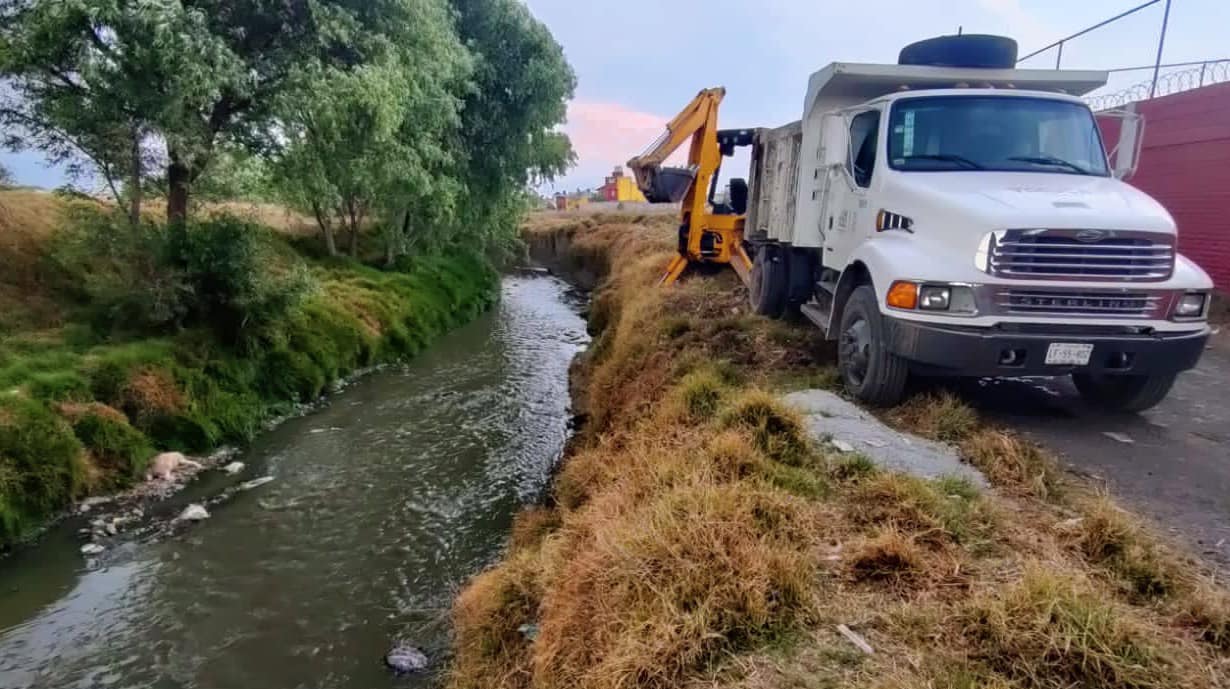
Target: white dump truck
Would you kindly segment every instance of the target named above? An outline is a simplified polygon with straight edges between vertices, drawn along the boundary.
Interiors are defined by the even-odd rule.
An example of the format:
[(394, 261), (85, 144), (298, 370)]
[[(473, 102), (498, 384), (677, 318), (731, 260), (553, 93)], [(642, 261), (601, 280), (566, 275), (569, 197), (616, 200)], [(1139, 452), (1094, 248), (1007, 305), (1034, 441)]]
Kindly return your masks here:
[(750, 295), (756, 312), (768, 315), (800, 314), (838, 343), (840, 374), (849, 392), (869, 404), (892, 404), (901, 399), (909, 375), (998, 377), (1070, 375), (1083, 397), (1110, 410), (1141, 411), (1164, 400), (1179, 373), (1196, 365), (1206, 345), (1211, 279), (1178, 251), (1176, 223), (1158, 202), (1122, 180), (1134, 170), (1144, 123), (1128, 111), (1109, 155), (1099, 126), (1097, 117), (1079, 97), (1106, 84), (1106, 72), (1015, 69), (1015, 43), (1009, 59), (1003, 58), (1004, 38), (967, 36), (932, 39), (896, 65), (834, 63), (811, 76), (801, 121), (778, 129), (756, 131), (744, 238), (753, 260)]

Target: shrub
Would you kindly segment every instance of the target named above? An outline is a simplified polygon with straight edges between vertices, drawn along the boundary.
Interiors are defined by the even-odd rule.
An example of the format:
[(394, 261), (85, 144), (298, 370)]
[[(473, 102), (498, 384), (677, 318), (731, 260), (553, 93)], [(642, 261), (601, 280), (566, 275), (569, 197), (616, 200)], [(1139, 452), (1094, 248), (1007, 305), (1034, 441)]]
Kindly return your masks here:
[(54, 239), (50, 256), (59, 276), (59, 285), (91, 306), (96, 327), (103, 332), (124, 331), (143, 333), (167, 332), (194, 325), (207, 325), (223, 342), (236, 343), (260, 325), (276, 321), (294, 307), (313, 287), (310, 277), (302, 263), (278, 259), (268, 230), (231, 216), (219, 216), (169, 229), (148, 221), (133, 225), (120, 214), (103, 211), (91, 205), (74, 205), (67, 224)]
[(723, 422), (726, 427), (743, 429), (751, 433), (758, 448), (771, 458), (788, 465), (800, 466), (806, 463), (811, 453), (809, 437), (802, 421), (798, 414), (771, 395), (760, 391), (752, 391), (739, 398), (723, 416)]
[(1197, 664), (1188, 662), (1180, 654), (1078, 580), (1052, 574), (1035, 567), (1017, 585), (993, 595), (986, 595), (970, 603), (965, 613), (965, 636), (973, 643), (975, 657), (1022, 686), (1043, 689), (1064, 689), (1077, 686), (1092, 689), (1156, 689), (1188, 685)]
[(188, 311), (191, 320), (209, 325), (224, 342), (237, 342), (255, 328), (282, 318), (310, 292), (313, 286), (310, 276), (302, 265), (280, 266), (274, 259), (268, 230), (252, 223), (230, 216), (218, 216), (201, 222), (171, 229), (168, 233), (166, 261), (171, 268), (182, 270), (193, 291)]
[(146, 436), (126, 422), (105, 415), (89, 413), (78, 420), (73, 427), (74, 433), (103, 472), (103, 477), (108, 482), (107, 488), (125, 487), (142, 476), (150, 459), (155, 452)]
[(0, 541), (8, 544), (21, 539), (41, 520), (68, 505), (82, 487), (85, 473), (82, 461), (82, 446), (66, 422), (40, 403), (14, 396), (0, 397), (0, 537)]
[(90, 399), (90, 384), (85, 378), (75, 371), (42, 372), (31, 375), (27, 387), (30, 395), (37, 399), (48, 401), (85, 401)]

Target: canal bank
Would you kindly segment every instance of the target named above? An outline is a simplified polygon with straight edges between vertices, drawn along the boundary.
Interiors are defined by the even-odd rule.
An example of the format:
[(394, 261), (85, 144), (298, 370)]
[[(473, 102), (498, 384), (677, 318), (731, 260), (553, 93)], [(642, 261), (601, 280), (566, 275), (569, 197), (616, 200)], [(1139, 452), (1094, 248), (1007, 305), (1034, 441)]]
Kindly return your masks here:
[(396, 679), (382, 666), (382, 656), (397, 639), (423, 648), (438, 669), (448, 651), (447, 611), (457, 586), (497, 558), (516, 510), (539, 499), (569, 433), (568, 366), (588, 340), (583, 319), (584, 297), (552, 277), (505, 277), (496, 307), (441, 339), (408, 364), (370, 375), (330, 398), (320, 409), (260, 436), (240, 457), (246, 472), (234, 477), (211, 471), (193, 485), (184, 500), (204, 500), (253, 477), (272, 476), (274, 481), (211, 508), (212, 518), (184, 530), (119, 541), (88, 570), (69, 524), (0, 565), (0, 673), (7, 688), (168, 686), (214, 688), (319, 687), (333, 689), (432, 685), (433, 674)]
[(657, 291), (653, 286), (673, 252), (674, 232), (669, 219), (616, 216), (580, 218), (544, 214), (533, 218), (524, 233), (537, 258), (582, 282), (597, 285), (589, 316), (594, 342), (576, 372), (574, 389), (588, 417), (552, 485), (548, 505), (521, 513), (502, 561), (469, 582), (452, 608), (456, 657), (449, 680), (454, 689), (497, 687), (573, 688), (822, 686), (945, 687), (1216, 687), (1230, 679), (1230, 597), (1200, 566), (1105, 497), (1064, 475), (1044, 450), (982, 420), (952, 395), (926, 394), (882, 416), (892, 425), (947, 444), (987, 478), (989, 489), (952, 477), (921, 479), (879, 467), (863, 456), (813, 435), (801, 415), (780, 399), (783, 392), (832, 385), (826, 354), (810, 330), (748, 316), (739, 284), (729, 274)]
[(86, 498), (117, 493), (143, 481), (152, 456), (169, 450), (199, 456), (252, 440), (271, 420), (293, 414), (359, 370), (416, 356), (444, 333), (486, 311), (498, 296), (498, 275), (485, 257), (468, 248), (442, 247), (380, 270), (355, 258), (322, 258), (311, 244), (236, 217), (221, 216), (195, 220), (178, 232), (152, 225), (136, 228), (87, 206), (75, 205), (40, 197), (48, 215), (77, 213), (72, 222), (31, 235), (0, 282), (6, 293), (19, 288), (23, 297), (5, 305), (0, 322), (0, 553), (35, 538), (44, 526)]

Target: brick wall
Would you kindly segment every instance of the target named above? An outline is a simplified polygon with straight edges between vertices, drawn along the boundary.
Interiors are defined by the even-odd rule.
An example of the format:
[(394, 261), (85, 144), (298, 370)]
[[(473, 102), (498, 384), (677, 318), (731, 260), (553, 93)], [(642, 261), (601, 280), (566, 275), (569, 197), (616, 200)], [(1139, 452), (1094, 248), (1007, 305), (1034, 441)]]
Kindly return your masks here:
[[(1206, 87), (1138, 103), (1138, 111), (1144, 115), (1146, 125), (1144, 145), (1138, 172), (1128, 181), (1160, 201), (1173, 216), (1179, 228), (1181, 251), (1211, 274), (1220, 291), (1230, 293), (1230, 82)], [(1118, 141), (1117, 123), (1103, 121), (1103, 128), (1109, 148)]]

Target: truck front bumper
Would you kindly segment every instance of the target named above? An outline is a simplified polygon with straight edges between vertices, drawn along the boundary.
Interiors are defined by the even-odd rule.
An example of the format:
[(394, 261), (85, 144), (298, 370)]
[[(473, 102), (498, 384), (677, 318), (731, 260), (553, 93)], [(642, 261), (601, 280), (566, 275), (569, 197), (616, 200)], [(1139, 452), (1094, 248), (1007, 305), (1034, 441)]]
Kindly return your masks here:
[[(982, 328), (932, 325), (887, 317), (887, 340), (890, 351), (908, 360), (915, 373), (960, 376), (992, 377), (1001, 376), (1058, 376), (1078, 372), (1132, 375), (1177, 373), (1196, 367), (1211, 333), (1205, 324), (1194, 325), (1193, 331), (1174, 333), (1142, 332), (1134, 328), (1112, 328), (1072, 326), (1035, 326)], [(1047, 365), (1046, 360), (1049, 346), (1056, 343), (1093, 345), (1092, 356), (1087, 366)]]

